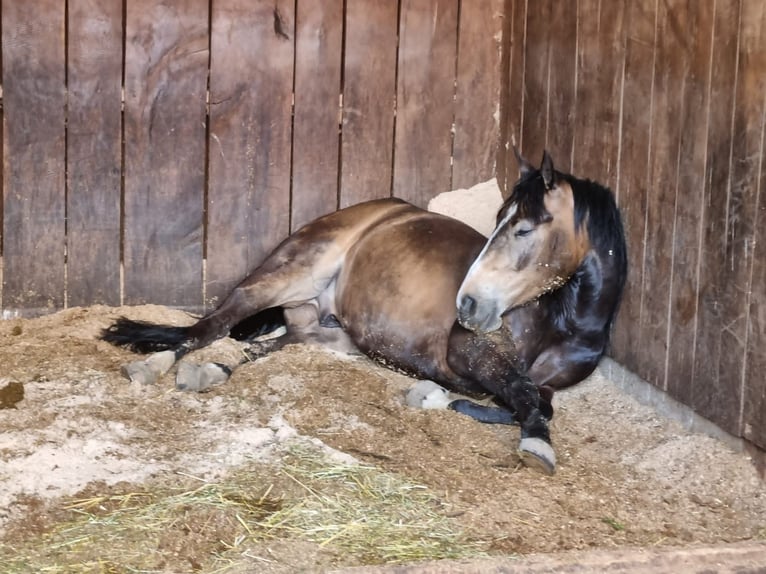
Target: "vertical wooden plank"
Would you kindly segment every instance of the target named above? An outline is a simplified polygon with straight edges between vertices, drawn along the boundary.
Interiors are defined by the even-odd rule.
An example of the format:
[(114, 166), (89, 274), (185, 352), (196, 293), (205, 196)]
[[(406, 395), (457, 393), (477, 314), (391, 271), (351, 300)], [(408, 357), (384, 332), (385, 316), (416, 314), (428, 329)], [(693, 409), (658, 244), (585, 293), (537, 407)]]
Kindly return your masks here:
[(675, 56), (683, 61), (683, 74), (680, 89), (682, 101), (680, 140), (680, 153), (678, 165), (678, 193), (675, 214), (675, 232), (672, 242), (673, 257), (669, 324), (667, 389), (670, 394), (685, 404), (690, 405), (696, 380), (694, 374), (694, 356), (696, 340), (696, 316), (697, 310), (700, 227), (703, 211), (707, 142), (707, 122), (710, 88), (712, 41), (714, 19), (713, 2), (686, 3), (686, 36)]
[(457, 78), (456, 85), (452, 176), (451, 188), (465, 188), (494, 177), (497, 151), (499, 143), (500, 97), (503, 26), (505, 21), (504, 0), (475, 0), (471, 2), (462, 2), (460, 10)]
[(398, 3), (392, 1), (356, 0), (346, 4), (342, 124), (340, 207), (345, 207), (362, 201), (390, 196), (391, 192), (394, 116), (396, 86)]
[(343, 24), (343, 0), (324, 0), (320, 2), (297, 2), (295, 73), (295, 103), (293, 133), (293, 171), (291, 232), (319, 216), (337, 209), (339, 156), (339, 101), (341, 85), (341, 59)]
[(764, 114), (761, 127), (760, 171), (757, 186), (755, 217), (755, 246), (751, 264), (751, 274), (749, 296), (746, 367), (743, 394), (743, 407), (742, 436), (762, 448), (766, 449), (766, 381), (764, 375), (766, 371), (766, 197), (764, 193), (766, 182), (766, 126), (766, 114)]
[(518, 178), (518, 165), (511, 146), (521, 146), (524, 102), (525, 36), (527, 15), (527, 0), (508, 0), (506, 18), (510, 19), (508, 35), (509, 39), (505, 46), (508, 51), (508, 78), (506, 87), (507, 95), (504, 99), (505, 107), (504, 127), (506, 134), (500, 153), (504, 157), (498, 171), (498, 182), (504, 197), (508, 197), (512, 190), (512, 186)]
[(643, 309), (640, 326), (640, 338), (639, 361), (642, 367), (642, 377), (663, 390), (666, 385), (666, 366), (668, 358), (668, 323), (672, 253), (668, 247), (672, 245), (674, 230), (674, 214), (676, 202), (680, 132), (680, 117), (682, 106), (680, 87), (683, 81), (683, 63), (679, 55), (687, 32), (685, 10), (679, 1), (659, 3), (657, 19), (658, 24), (652, 107), (652, 123), (645, 246), (645, 262), (642, 285)]
[(621, 94), (623, 70), (625, 58), (625, 33), (624, 22), (627, 9), (626, 1), (578, 0), (577, 71), (577, 86), (572, 173), (596, 180), (617, 191), (617, 168), (618, 162)]
[(238, 0), (218, 0), (213, 5), (212, 21), (208, 217), (206, 304), (214, 306), (289, 233), (289, 213), (292, 99), (294, 55), (294, 2), (284, 0), (243, 3)]
[(524, 93), (522, 131), (520, 142), (520, 149), (527, 159), (535, 165), (538, 165), (546, 145), (546, 135), (548, 127), (548, 105), (550, 30), (549, 25), (552, 9), (551, 3), (557, 0), (538, 0), (528, 3), (525, 40), (524, 41)]
[(701, 264), (697, 314), (697, 338), (692, 375), (694, 379), (692, 407), (708, 416), (717, 410), (715, 402), (723, 397), (727, 402), (725, 410), (730, 411), (739, 399), (725, 396), (724, 382), (718, 380), (721, 355), (721, 330), (726, 328), (727, 319), (723, 313), (724, 284), (728, 281), (728, 264), (726, 256), (727, 198), (730, 181), (731, 157), (733, 139), (732, 122), (737, 74), (738, 33), (740, 13), (738, 0), (717, 0), (715, 14), (708, 126), (707, 149), (707, 167), (705, 175), (701, 242), (700, 247)]
[[(575, 97), (575, 74), (577, 63), (577, 2), (567, 2), (553, 1), (550, 6), (549, 35), (549, 49), (548, 114), (545, 147), (551, 154), (557, 169), (567, 172), (571, 171), (571, 163), (574, 137)], [(595, 180), (597, 174), (590, 174)]]
[(35, 2), (4, 0), (2, 4), (3, 99), (4, 113), (3, 135), (4, 149), (3, 190), (4, 194), (3, 233), (4, 246), (3, 309), (11, 313), (23, 311), (32, 314), (54, 310), (64, 306), (65, 248), (65, 24), (64, 4), (56, 0), (42, 0)]
[[(719, 278), (721, 285), (721, 314), (722, 320), (719, 371), (718, 376), (710, 385), (695, 393), (696, 403), (702, 415), (708, 417), (728, 431), (738, 435), (742, 430), (743, 386), (745, 379), (746, 346), (752, 259), (756, 228), (757, 195), (762, 161), (762, 120), (764, 116), (764, 94), (766, 90), (766, 7), (760, 0), (742, 0), (740, 6), (740, 18), (737, 80), (736, 84), (730, 183), (726, 212), (727, 216), (724, 240), (726, 273)], [(766, 420), (766, 413), (762, 412), (758, 420)]]
[(120, 262), (121, 145), (122, 33), (122, 0), (69, 0), (68, 57), (67, 176), (67, 304), (71, 306), (99, 304), (120, 305)]
[(454, 0), (402, 0), (400, 20), (393, 186), (393, 194), (422, 207), (426, 206), (430, 198), (450, 188), (454, 85), (456, 64), (457, 4)]
[(616, 190), (619, 195), (628, 250), (628, 278), (612, 342), (613, 355), (628, 368), (640, 374), (642, 370), (639, 361), (642, 289), (644, 265), (646, 216), (648, 192), (647, 185), (649, 138), (651, 131), (651, 109), (655, 39), (656, 3), (640, 0), (630, 0), (626, 6), (625, 23), (625, 54), (622, 85), (622, 126), (630, 126), (621, 130), (620, 139), (619, 175)]
[(126, 24), (125, 101), (125, 217), (124, 288), (126, 304), (153, 303), (185, 307), (200, 307), (202, 302), (202, 255), (205, 143), (205, 108), (208, 53), (208, 0), (181, 0), (159, 3), (152, 0), (132, 0), (127, 3)]

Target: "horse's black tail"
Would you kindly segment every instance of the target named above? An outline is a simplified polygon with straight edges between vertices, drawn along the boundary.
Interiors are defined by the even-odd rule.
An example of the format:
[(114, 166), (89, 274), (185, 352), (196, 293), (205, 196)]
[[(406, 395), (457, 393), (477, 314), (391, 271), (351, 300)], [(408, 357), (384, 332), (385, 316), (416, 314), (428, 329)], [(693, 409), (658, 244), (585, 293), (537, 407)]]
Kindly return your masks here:
[(132, 320), (125, 317), (121, 317), (102, 331), (100, 338), (116, 346), (126, 347), (135, 352), (145, 354), (170, 349), (184, 342), (188, 337), (189, 327), (183, 327), (153, 324), (148, 322)]
[[(184, 327), (156, 324), (148, 322), (132, 320), (122, 316), (110, 326), (102, 330), (101, 339), (115, 345), (128, 348), (134, 352), (145, 354), (171, 349), (188, 340), (190, 327)], [(261, 336), (268, 334), (285, 325), (283, 309), (279, 307), (274, 307), (260, 312), (241, 321), (231, 329), (230, 336), (238, 340), (251, 341)]]

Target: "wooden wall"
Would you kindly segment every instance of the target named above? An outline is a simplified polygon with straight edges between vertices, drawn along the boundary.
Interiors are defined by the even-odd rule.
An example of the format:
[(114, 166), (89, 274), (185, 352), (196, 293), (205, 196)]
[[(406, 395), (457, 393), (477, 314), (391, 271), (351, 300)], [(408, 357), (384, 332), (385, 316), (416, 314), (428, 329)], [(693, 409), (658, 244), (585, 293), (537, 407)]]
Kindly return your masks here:
[[(504, 142), (518, 144), (528, 158), (538, 160), (544, 148), (549, 149), (558, 168), (608, 184), (617, 194), (627, 232), (630, 266), (628, 285), (613, 340), (612, 355), (627, 367), (730, 432), (766, 449), (766, 172), (764, 146), (766, 119), (766, 3), (760, 0), (508, 0), (510, 52), (508, 56), (502, 126)], [(500, 180), (512, 183), (516, 176), (515, 162), (502, 145), (498, 162)]]
[(498, 138), (504, 0), (388, 0), (24, 0), (1, 0), (3, 157), (0, 246), (2, 250), (2, 309), (6, 315), (41, 313), (72, 305), (156, 303), (195, 309), (213, 305), (289, 232), (321, 214), (367, 199), (397, 195), (424, 206), (437, 193), (494, 177)]
[(619, 197), (629, 244), (630, 275), (611, 353), (630, 369), (732, 433), (766, 449), (766, 201), (763, 197), (766, 112), (766, 4), (758, 0), (71, 0), (1, 0), (2, 82), (1, 308), (6, 315), (47, 312), (70, 305), (156, 303), (196, 309), (212, 305), (289, 232), (320, 214), (366, 199), (396, 195), (422, 205), (439, 191), (468, 186), (496, 175), (505, 187), (516, 178), (512, 142), (534, 161), (548, 148), (558, 168), (608, 184)]

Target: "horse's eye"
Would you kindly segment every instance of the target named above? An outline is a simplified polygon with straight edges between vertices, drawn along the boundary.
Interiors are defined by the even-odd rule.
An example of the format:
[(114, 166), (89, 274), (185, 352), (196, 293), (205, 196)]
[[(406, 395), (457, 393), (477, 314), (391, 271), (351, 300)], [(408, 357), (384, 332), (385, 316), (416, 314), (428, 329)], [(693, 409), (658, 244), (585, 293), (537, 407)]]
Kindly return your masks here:
[(524, 237), (532, 233), (533, 229), (534, 228), (522, 228), (515, 231), (514, 234), (515, 237)]

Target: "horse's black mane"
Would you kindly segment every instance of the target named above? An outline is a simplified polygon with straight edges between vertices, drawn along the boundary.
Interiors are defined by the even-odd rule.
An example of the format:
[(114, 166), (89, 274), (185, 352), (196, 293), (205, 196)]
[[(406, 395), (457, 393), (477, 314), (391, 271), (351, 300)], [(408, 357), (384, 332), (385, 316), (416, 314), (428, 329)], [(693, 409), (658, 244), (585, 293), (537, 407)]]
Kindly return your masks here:
[[(569, 184), (573, 191), (575, 204), (575, 226), (578, 231), (587, 220), (589, 239), (594, 248), (600, 251), (612, 250), (619, 268), (626, 273), (627, 259), (623, 228), (619, 211), (613, 193), (609, 188), (588, 179), (580, 179), (566, 173), (556, 172), (556, 178)], [(517, 218), (529, 218), (538, 223), (544, 220), (546, 216), (544, 197), (546, 190), (540, 171), (535, 170), (525, 175), (515, 186), (511, 195), (504, 203), (498, 214), (498, 220), (502, 217), (508, 206), (517, 203)]]
[[(556, 172), (555, 177), (568, 183), (573, 190), (575, 227), (578, 231), (586, 224), (590, 244), (603, 261), (611, 261), (612, 265), (608, 272), (618, 295), (614, 300), (614, 307), (608, 310), (602, 328), (609, 329), (616, 313), (627, 274), (627, 254), (621, 217), (613, 194), (609, 188), (588, 179), (580, 179), (566, 173)], [(578, 306), (597, 305), (601, 285), (592, 285), (587, 260), (585, 260), (563, 288), (542, 295), (540, 299), (563, 331), (567, 329), (567, 322), (573, 320)], [(517, 206), (517, 217), (530, 219), (538, 223), (545, 220), (547, 213), (544, 202), (544, 196), (547, 191), (540, 171), (535, 170), (526, 174), (515, 186), (511, 195), (498, 212), (498, 218), (502, 217), (509, 206), (515, 202)]]

